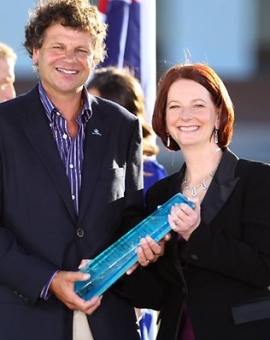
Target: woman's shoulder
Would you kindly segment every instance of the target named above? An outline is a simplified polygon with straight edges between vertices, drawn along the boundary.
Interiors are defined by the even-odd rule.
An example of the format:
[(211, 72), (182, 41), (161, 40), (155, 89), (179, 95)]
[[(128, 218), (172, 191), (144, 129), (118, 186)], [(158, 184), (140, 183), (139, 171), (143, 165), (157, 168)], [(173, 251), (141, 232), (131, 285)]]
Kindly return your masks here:
[(270, 163), (265, 162), (246, 158), (240, 158), (235, 154), (228, 148), (225, 148), (223, 155), (223, 157), (221, 163), (225, 164), (226, 168), (228, 164), (233, 164), (235, 167), (235, 172), (236, 176), (251, 176), (258, 172), (258, 171), (262, 172), (266, 174), (270, 172)]
[(150, 212), (154, 211), (157, 207), (157, 206), (161, 205), (167, 201), (168, 199), (172, 197), (174, 193), (177, 189), (175, 188), (179, 187), (179, 192), (180, 190), (180, 181), (179, 172), (174, 174), (173, 174), (161, 179), (155, 183), (147, 190), (146, 195), (146, 205), (148, 212)]
[(262, 172), (266, 174), (270, 174), (270, 164), (266, 162), (260, 161), (251, 160), (247, 159), (239, 159), (238, 164), (236, 170), (239, 174), (241, 172), (246, 174), (249, 175), (253, 175), (254, 173), (258, 175)]
[(251, 160), (245, 159), (239, 159), (236, 169), (235, 175), (240, 178), (240, 181), (242, 181), (246, 187), (255, 188), (261, 188), (261, 190), (263, 190), (267, 188), (269, 188), (270, 182), (270, 164), (258, 161)]
[[(152, 185), (148, 190), (148, 195), (151, 196), (159, 196), (159, 195), (163, 196), (167, 193), (165, 192), (171, 192), (176, 185), (177, 187), (177, 182), (178, 184), (180, 180), (179, 177), (179, 172), (172, 174), (165, 177), (159, 180)], [(180, 186), (180, 184), (179, 184), (179, 188)]]

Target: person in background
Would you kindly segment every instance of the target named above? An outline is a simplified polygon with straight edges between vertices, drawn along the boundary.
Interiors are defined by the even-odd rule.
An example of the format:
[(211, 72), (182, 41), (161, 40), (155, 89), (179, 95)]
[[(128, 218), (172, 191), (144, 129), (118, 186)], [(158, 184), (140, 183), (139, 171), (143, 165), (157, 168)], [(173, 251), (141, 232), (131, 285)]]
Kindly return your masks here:
[[(146, 193), (149, 187), (159, 180), (167, 176), (167, 173), (164, 167), (159, 163), (157, 161), (155, 157), (158, 153), (159, 149), (155, 142), (155, 138), (154, 133), (151, 127), (147, 122), (145, 107), (144, 93), (140, 84), (129, 68), (119, 68), (112, 66), (109, 67), (99, 68), (95, 70), (87, 87), (88, 91), (92, 94), (115, 102), (124, 107), (139, 118), (142, 126), (143, 136), (143, 152), (144, 160), (143, 164), (144, 184), (144, 194)], [(142, 339), (145, 340), (150, 340), (155, 339), (157, 330), (156, 326), (157, 312), (149, 309), (136, 309), (140, 327)]]
[(143, 151), (144, 161), (143, 165), (144, 175), (144, 195), (149, 187), (158, 180), (167, 176), (167, 171), (155, 158), (159, 151), (159, 147), (155, 144), (155, 136), (151, 126), (147, 123), (147, 119), (145, 107), (144, 93), (140, 84), (129, 68), (120, 68), (112, 66), (99, 68), (94, 71), (94, 72), (87, 86), (88, 91), (92, 94), (115, 102), (124, 107), (133, 114), (138, 117), (141, 123), (143, 132)]
[(0, 42), (0, 102), (3, 102), (10, 99), (15, 98), (16, 94), (15, 87), (14, 88), (15, 78), (15, 66), (17, 58), (16, 54), (11, 47), (2, 42)]
[(85, 86), (93, 69), (105, 56), (106, 25), (100, 21), (98, 10), (86, 0), (50, 0), (38, 2), (30, 14), (29, 20), (25, 27), (25, 45), (39, 78), (38, 84), (27, 93), (0, 104), (0, 309), (1, 339), (18, 340), (105, 340), (138, 340), (139, 336), (134, 306), (160, 308), (163, 301), (163, 289), (148, 269), (148, 263), (156, 261), (162, 254), (164, 246), (148, 237), (141, 240), (141, 245), (138, 249), (138, 261), (141, 266), (135, 265), (101, 296), (96, 296), (86, 301), (74, 292), (74, 282), (88, 280), (89, 275), (78, 271), (88, 260), (94, 258), (138, 223), (142, 219), (143, 201), (142, 139), (139, 120), (125, 109), (114, 103), (90, 96)]
[[(184, 203), (173, 206), (169, 218), (170, 225), (173, 230), (171, 239), (165, 246), (165, 255), (161, 258), (159, 274), (167, 281), (168, 296), (167, 301), (160, 314), (161, 322), (158, 339), (174, 340), (268, 340), (270, 331), (270, 220), (269, 216), (270, 198), (270, 164), (239, 158), (229, 148), (233, 133), (234, 111), (232, 102), (224, 83), (212, 68), (204, 64), (187, 62), (170, 67), (159, 82), (152, 122), (154, 130), (168, 149), (172, 151), (181, 150), (184, 160), (182, 168), (176, 173), (154, 184), (148, 191), (146, 197), (147, 211), (151, 212), (175, 194), (181, 192), (195, 203), (194, 210)], [(187, 287), (183, 291), (183, 283)]]

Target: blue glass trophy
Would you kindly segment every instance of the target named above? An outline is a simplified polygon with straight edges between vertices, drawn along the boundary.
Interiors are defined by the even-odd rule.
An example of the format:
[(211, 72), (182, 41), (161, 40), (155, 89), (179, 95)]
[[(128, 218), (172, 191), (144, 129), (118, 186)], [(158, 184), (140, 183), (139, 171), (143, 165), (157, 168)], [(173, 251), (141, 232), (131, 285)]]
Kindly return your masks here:
[(182, 194), (178, 193), (161, 206), (145, 219), (92, 260), (83, 268), (80, 271), (90, 274), (90, 278), (85, 281), (79, 281), (75, 282), (75, 292), (85, 300), (88, 300), (95, 296), (101, 295), (127, 271), (131, 267), (137, 262), (137, 254), (136, 250), (140, 243), (140, 239), (149, 236), (157, 242), (163, 238), (171, 229), (168, 221), (168, 217), (171, 207), (177, 203), (187, 203), (192, 209), (195, 205)]

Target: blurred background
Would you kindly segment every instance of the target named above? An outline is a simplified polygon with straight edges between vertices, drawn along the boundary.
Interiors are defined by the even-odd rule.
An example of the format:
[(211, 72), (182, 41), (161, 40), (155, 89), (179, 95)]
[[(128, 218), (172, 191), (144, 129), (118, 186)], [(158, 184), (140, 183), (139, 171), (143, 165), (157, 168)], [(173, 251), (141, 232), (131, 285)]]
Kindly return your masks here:
[[(269, 108), (270, 86), (270, 23), (269, 19), (270, 7), (270, 0), (204, 0), (144, 0), (149, 2), (155, 1), (155, 6), (147, 15), (154, 17), (155, 31), (154, 39), (150, 38), (149, 45), (154, 40), (155, 55), (146, 56), (151, 64), (155, 64), (156, 83), (166, 69), (176, 63), (183, 62), (187, 56), (192, 62), (204, 62), (214, 68), (221, 77), (227, 87), (235, 106), (236, 121), (233, 139), (230, 147), (239, 157), (270, 162), (270, 115)], [(33, 0), (10, 0), (1, 3), (0, 40), (13, 48), (18, 56), (16, 68), (16, 87), (17, 95), (24, 93), (37, 82), (37, 77), (32, 70), (32, 63), (23, 47), (24, 35), (24, 27), (28, 19), (28, 11), (37, 2)], [(169, 174), (178, 170), (181, 165), (181, 152), (169, 152), (157, 141), (160, 148), (160, 152), (157, 158), (165, 167)], [(97, 0), (92, 0), (92, 4), (98, 4)], [(149, 29), (145, 27), (145, 33)]]

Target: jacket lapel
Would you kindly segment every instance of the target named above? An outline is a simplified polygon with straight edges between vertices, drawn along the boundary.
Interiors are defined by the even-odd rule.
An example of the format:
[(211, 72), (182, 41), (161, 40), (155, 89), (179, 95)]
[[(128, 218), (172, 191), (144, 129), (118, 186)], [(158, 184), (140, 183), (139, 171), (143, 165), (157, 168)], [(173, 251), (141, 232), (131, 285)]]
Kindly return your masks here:
[(70, 215), (74, 222), (76, 221), (76, 215), (70, 193), (70, 187), (68, 179), (66, 175), (64, 166), (61, 159), (55, 142), (46, 116), (42, 105), (39, 98), (37, 87), (30, 92), (25, 96), (27, 97), (25, 109), (23, 112), (23, 129), (32, 146), (36, 151), (58, 190)]
[(98, 177), (100, 173), (100, 169), (104, 158), (105, 151), (108, 140), (110, 126), (106, 122), (106, 116), (101, 113), (100, 108), (94, 99), (92, 106), (93, 114), (87, 124), (85, 136), (84, 147), (84, 157), (82, 173), (82, 179), (80, 199), (80, 208), (78, 220), (79, 225), (82, 220), (89, 204), (95, 191), (95, 188), (98, 184)]
[(235, 178), (235, 171), (237, 164), (238, 160), (237, 156), (232, 153), (229, 149), (225, 149), (223, 156), (215, 175), (209, 187), (204, 199), (202, 203), (202, 219), (206, 224), (210, 223), (228, 199), (235, 187), (239, 179), (240, 178)]

